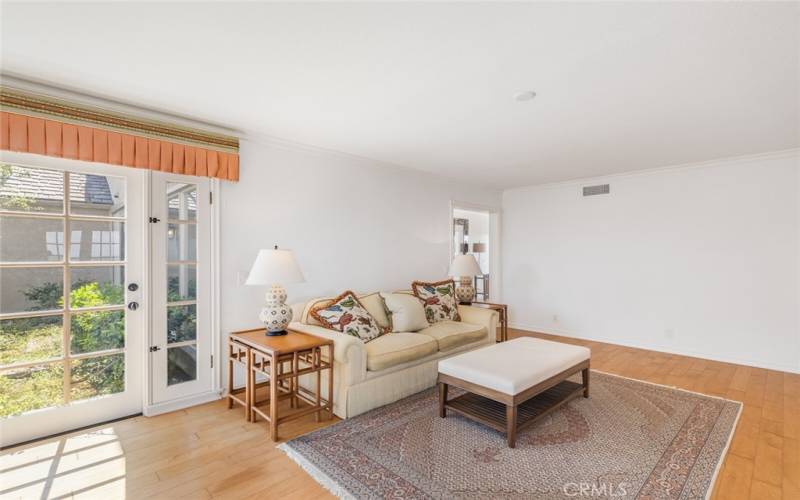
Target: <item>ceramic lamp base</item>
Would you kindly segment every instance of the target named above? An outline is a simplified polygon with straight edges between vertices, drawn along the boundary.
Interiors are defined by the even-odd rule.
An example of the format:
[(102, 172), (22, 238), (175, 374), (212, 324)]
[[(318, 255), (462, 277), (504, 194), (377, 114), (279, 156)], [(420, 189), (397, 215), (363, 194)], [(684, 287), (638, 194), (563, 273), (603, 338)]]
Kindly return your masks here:
[(473, 299), (475, 295), (475, 288), (472, 283), (472, 278), (468, 277), (461, 277), (459, 284), (455, 290), (455, 294), (456, 298), (460, 304), (468, 305), (471, 304)]
[(259, 319), (265, 324), (267, 335), (272, 336), (285, 335), (288, 326), (292, 319), (293, 315), (291, 307), (285, 303), (286, 297), (286, 293), (284, 289), (277, 285), (273, 285), (272, 289), (266, 294), (266, 304), (259, 314)]

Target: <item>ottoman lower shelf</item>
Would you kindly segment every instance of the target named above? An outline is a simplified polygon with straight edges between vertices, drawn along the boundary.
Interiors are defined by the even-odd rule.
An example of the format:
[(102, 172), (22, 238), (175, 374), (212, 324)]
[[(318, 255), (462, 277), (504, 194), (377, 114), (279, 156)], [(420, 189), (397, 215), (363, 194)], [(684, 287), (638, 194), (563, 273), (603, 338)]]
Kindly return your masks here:
[[(566, 380), (523, 402), (517, 406), (517, 431), (522, 430), (574, 398), (583, 394), (584, 385)], [(472, 393), (468, 392), (462, 395), (447, 401), (444, 407), (450, 410), (502, 432), (507, 432), (507, 406), (500, 402)]]

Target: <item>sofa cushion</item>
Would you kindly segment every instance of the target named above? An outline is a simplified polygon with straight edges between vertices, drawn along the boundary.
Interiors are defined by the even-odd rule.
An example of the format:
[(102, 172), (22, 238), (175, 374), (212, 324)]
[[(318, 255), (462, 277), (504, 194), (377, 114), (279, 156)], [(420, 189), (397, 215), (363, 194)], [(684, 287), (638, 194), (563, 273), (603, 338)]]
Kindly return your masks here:
[(437, 352), (437, 342), (431, 337), (408, 332), (390, 333), (373, 340), (365, 345), (367, 353), (367, 369), (371, 371), (377, 371), (401, 364), (419, 359)]
[(421, 299), (424, 303), (427, 320), (431, 324), (441, 321), (445, 321), (449, 320), (460, 321), (455, 294), (455, 284), (453, 280), (446, 280), (438, 282), (426, 282), (414, 281), (412, 284), (412, 289), (415, 295)]
[(370, 294), (360, 295), (359, 294), (358, 299), (364, 307), (373, 317), (380, 327), (388, 331), (391, 331), (391, 324), (383, 298), (379, 292), (375, 292)]
[(324, 327), (344, 333), (358, 338), (365, 342), (369, 342), (386, 333), (386, 329), (380, 327), (371, 315), (361, 303), (353, 292), (346, 291), (337, 297), (329, 305), (323, 305), (311, 310), (310, 314), (322, 323)]
[(445, 351), (459, 347), (479, 340), (487, 336), (487, 331), (486, 327), (462, 322), (452, 321), (440, 321), (416, 333), (429, 336), (437, 341), (439, 351)]
[(385, 293), (381, 292), (386, 307), (390, 313), (390, 323), (392, 332), (415, 332), (429, 326), (422, 301), (414, 295), (401, 293)]

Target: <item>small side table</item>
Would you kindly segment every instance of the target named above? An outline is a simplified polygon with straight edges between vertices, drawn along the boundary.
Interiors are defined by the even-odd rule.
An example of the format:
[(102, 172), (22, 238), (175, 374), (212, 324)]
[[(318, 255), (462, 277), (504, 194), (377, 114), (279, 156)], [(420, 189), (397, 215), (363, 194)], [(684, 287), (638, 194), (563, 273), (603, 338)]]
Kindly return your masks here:
[[(314, 413), (318, 422), (322, 413), (327, 411), (329, 419), (333, 417), (333, 366), (334, 360), (333, 341), (290, 330), (286, 336), (267, 337), (263, 328), (230, 333), (229, 339), (248, 348), (247, 366), (248, 366), (246, 390), (248, 421), (256, 422), (260, 415), (269, 423), (270, 438), (274, 441), (278, 440), (278, 424)], [(257, 385), (255, 377), (259, 374), (266, 376), (269, 382), (262, 384), (269, 386), (268, 397), (260, 401), (256, 396)], [(300, 386), (299, 376), (314, 375), (315, 382), (313, 391)], [(322, 398), (322, 384), (321, 375), (324, 370), (328, 370), (327, 399)], [(284, 399), (290, 399), (290, 412), (284, 415), (279, 412), (279, 402)], [(327, 348), (327, 356), (323, 357), (323, 348)], [(306, 404), (301, 409), (301, 402)]]
[(471, 305), (477, 307), (481, 307), (498, 311), (499, 312), (501, 329), (501, 338), (498, 342), (503, 342), (508, 340), (508, 306), (504, 304), (499, 304), (484, 302), (472, 302)]

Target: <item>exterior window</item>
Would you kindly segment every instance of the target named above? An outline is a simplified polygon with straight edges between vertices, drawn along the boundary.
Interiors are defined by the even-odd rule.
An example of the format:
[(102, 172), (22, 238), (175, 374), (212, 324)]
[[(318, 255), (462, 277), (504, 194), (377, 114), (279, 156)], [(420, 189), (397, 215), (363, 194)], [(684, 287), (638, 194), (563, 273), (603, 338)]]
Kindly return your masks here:
[(62, 260), (64, 253), (64, 249), (63, 247), (64, 243), (63, 239), (64, 233), (62, 232), (47, 231), (46, 234), (46, 244), (49, 260)]
[(94, 259), (119, 259), (120, 255), (120, 234), (116, 231), (92, 231), (92, 240), (91, 257)]
[[(64, 232), (47, 231), (46, 234), (46, 248), (48, 255), (48, 260), (52, 260), (59, 261), (63, 259), (64, 255)], [(72, 231), (71, 235), (70, 250), (70, 258), (77, 258), (80, 252), (81, 236), (81, 231)]]

